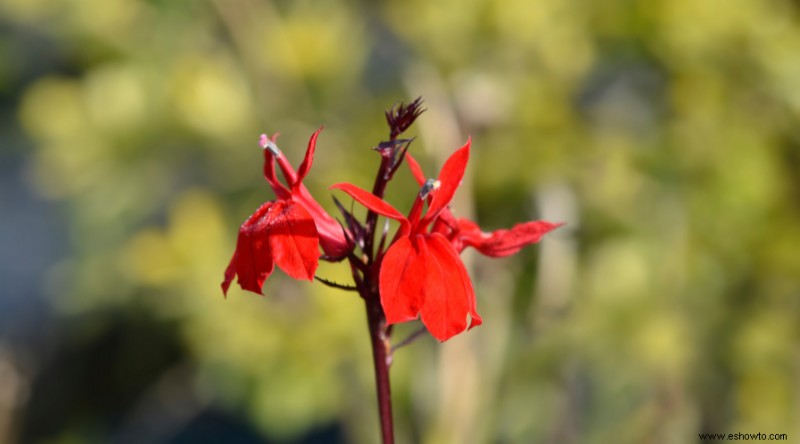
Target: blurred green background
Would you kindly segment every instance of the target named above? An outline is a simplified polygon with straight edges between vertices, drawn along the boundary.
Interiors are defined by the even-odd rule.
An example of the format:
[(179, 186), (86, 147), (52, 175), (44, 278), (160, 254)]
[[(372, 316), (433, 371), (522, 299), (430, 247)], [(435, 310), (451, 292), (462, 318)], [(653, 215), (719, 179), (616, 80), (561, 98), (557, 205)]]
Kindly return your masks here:
[[(357, 296), (273, 274), (261, 298), (236, 288), (223, 300), (219, 285), (241, 222), (272, 195), (262, 177), (258, 133), (281, 131), (280, 147), (296, 165), (313, 130), (325, 123), (308, 186), (324, 206), (333, 209), (326, 186), (344, 180), (369, 188), (379, 158), (369, 149), (387, 136), (382, 111), (397, 101), (424, 96), (428, 110), (409, 133), (419, 137), (411, 148), (432, 176), (446, 156), (472, 135), (474, 148), (467, 177), (453, 204), (457, 214), (476, 218), (487, 231), (538, 217), (569, 223), (542, 243), (506, 260), (489, 260), (466, 252), (485, 324), (442, 345), (427, 336), (396, 354), (392, 375), (399, 443), (697, 443), (699, 433), (787, 433), (791, 442), (800, 438), (800, 2), (786, 0), (448, 1), (314, 1), (0, 0), (0, 418), (1, 443), (373, 443), (379, 435), (365, 316)], [(413, 181), (404, 170), (387, 195), (401, 209), (409, 208)], [(322, 265), (320, 275), (346, 282), (345, 266)], [(398, 328), (398, 339), (417, 328), (412, 324)]]

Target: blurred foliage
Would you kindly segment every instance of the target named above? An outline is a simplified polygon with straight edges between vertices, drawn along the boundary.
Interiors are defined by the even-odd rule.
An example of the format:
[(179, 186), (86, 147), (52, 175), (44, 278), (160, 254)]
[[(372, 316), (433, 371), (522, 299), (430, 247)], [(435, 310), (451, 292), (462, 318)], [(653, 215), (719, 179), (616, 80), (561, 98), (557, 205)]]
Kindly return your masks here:
[[(41, 292), (77, 345), (103, 335), (109, 316), (146, 317), (151, 341), (177, 342), (176, 358), (119, 413), (123, 418), (143, 416), (142, 410), (199, 413), (211, 404), (255, 428), (267, 440), (298, 443), (307, 432), (337, 424), (346, 442), (375, 442), (377, 419), (363, 307), (355, 296), (273, 275), (260, 298), (235, 290), (224, 300), (218, 285), (235, 243), (236, 228), (260, 203), (273, 198), (261, 176), (257, 134), (281, 130), (280, 147), (297, 163), (313, 130), (324, 123), (314, 168), (306, 183), (329, 209), (327, 185), (344, 180), (368, 187), (379, 159), (369, 148), (386, 136), (381, 112), (394, 102), (424, 95), (428, 108), (417, 127), (414, 151), (432, 174), (442, 158), (472, 134), (474, 148), (470, 171), (454, 208), (461, 214), (473, 212), (487, 230), (541, 217), (570, 223), (544, 243), (513, 258), (492, 262), (468, 254), (485, 325), (440, 346), (427, 338), (397, 353), (392, 374), (399, 442), (582, 442), (692, 442), (699, 432), (765, 432), (800, 436), (800, 349), (798, 345), (800, 303), (800, 5), (797, 1), (621, 0), (611, 2), (539, 1), (313, 1), (0, 0), (0, 92), (10, 128), (23, 128), (26, 151), (4, 142), (3, 150), (23, 152), (26, 182), (41, 196), (63, 206), (69, 255), (39, 274)], [(27, 407), (23, 398), (8, 440), (30, 438), (30, 442), (104, 442), (126, 423), (89, 416), (32, 433), (49, 409)], [(411, 179), (404, 173), (388, 193), (401, 209), (409, 206)], [(146, 360), (149, 346), (121, 341), (125, 356)], [(320, 275), (345, 282), (348, 270), (334, 264), (320, 268)], [(34, 360), (29, 379), (34, 394), (46, 360)], [(403, 325), (398, 338), (417, 327)]]

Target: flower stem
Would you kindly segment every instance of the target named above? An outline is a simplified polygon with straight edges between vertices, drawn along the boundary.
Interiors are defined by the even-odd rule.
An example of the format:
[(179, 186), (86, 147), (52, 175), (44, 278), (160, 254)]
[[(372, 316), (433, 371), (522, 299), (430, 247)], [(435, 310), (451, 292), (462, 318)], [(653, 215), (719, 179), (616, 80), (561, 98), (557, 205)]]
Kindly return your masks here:
[[(355, 256), (351, 251), (348, 257), (356, 289), (364, 300), (366, 309), (373, 356), (382, 440), (382, 444), (394, 444), (394, 439), (389, 370), (392, 358), (390, 338), (391, 328), (386, 326), (386, 320), (379, 294), (379, 270), (377, 266), (382, 257), (386, 233), (385, 228), (377, 251), (374, 251), (378, 214), (369, 208), (363, 230), (362, 258)], [(381, 200), (388, 184), (403, 158), (412, 139), (403, 141), (402, 151), (398, 152), (397, 137), (405, 131), (423, 111), (420, 106), (423, 101), (419, 98), (407, 105), (400, 104), (385, 113), (390, 130), (390, 140), (376, 147), (381, 154), (381, 161), (371, 193)]]
[[(391, 158), (382, 156), (381, 161), (375, 181), (372, 192), (377, 197), (382, 199), (384, 195), (388, 181), (387, 180), (387, 174), (391, 168)], [(371, 260), (374, 256), (373, 248), (375, 232), (378, 214), (371, 210), (369, 210), (366, 217), (365, 229), (366, 235), (364, 250)]]
[(379, 298), (376, 294), (365, 298), (365, 302), (373, 356), (379, 412), (382, 440), (382, 444), (393, 444), (394, 442), (390, 379), (389, 380), (390, 354), (390, 342), (386, 334), (385, 319)]

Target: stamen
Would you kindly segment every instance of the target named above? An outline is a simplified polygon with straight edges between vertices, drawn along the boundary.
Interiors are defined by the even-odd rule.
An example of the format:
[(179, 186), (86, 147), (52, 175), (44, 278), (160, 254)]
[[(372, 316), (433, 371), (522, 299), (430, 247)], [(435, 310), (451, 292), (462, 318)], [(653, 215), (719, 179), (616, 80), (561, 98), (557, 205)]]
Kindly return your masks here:
[(420, 199), (426, 199), (431, 192), (436, 190), (440, 188), (441, 184), (440, 180), (434, 179), (428, 179), (422, 187), (419, 193)]
[(268, 149), (276, 157), (280, 156), (281, 152), (277, 145), (265, 134), (261, 134), (259, 141), (259, 146), (263, 149)]

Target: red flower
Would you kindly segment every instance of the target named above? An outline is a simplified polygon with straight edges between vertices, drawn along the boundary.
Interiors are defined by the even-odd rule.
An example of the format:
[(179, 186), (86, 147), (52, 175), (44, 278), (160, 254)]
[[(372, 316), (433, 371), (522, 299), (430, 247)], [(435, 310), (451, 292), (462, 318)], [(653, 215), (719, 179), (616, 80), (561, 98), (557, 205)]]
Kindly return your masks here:
[[(480, 325), (482, 321), (476, 310), (474, 291), (466, 270), (451, 242), (443, 234), (436, 232), (427, 232), (427, 228), (451, 200), (464, 174), (469, 154), (469, 142), (454, 153), (445, 164), (437, 181), (428, 181), (416, 199), (407, 219), (388, 204), (366, 191), (347, 183), (332, 186), (344, 191), (374, 212), (399, 221), (400, 226), (395, 242), (390, 246), (382, 260), (379, 279), (380, 296), (388, 324), (413, 320), (421, 315), (422, 321), (434, 337), (443, 341), (471, 327)], [(423, 200), (432, 195), (427, 213), (422, 215)]]
[[(340, 258), (347, 254), (350, 247), (340, 224), (322, 209), (302, 183), (312, 165), (316, 142), (320, 129), (311, 136), (304, 159), (296, 173), (275, 144), (277, 134), (270, 139), (265, 135), (261, 135), (260, 144), (264, 151), (264, 176), (279, 199), (267, 202), (257, 209), (240, 227), (236, 249), (229, 265), (225, 272), (222, 288), (225, 295), (234, 277), (238, 274), (238, 282), (243, 289), (261, 294), (264, 281), (272, 273), (275, 264), (290, 276), (297, 279), (313, 280), (318, 263), (320, 245), (329, 258)], [(288, 186), (281, 183), (275, 173), (275, 159), (281, 169)]]
[[(425, 180), (417, 163), (406, 153), (407, 159), (414, 175), (423, 186), (407, 218), (388, 204), (370, 193), (351, 184), (343, 183), (332, 186), (345, 192), (374, 212), (399, 221), (400, 227), (394, 243), (390, 246), (382, 260), (379, 279), (380, 295), (388, 325), (413, 320), (419, 316), (432, 335), (441, 341), (483, 323), (477, 311), (473, 287), (459, 253), (468, 245), (491, 257), (500, 257), (516, 253), (522, 246), (538, 241), (543, 234), (560, 225), (542, 221), (520, 224), (509, 230), (499, 230), (493, 233), (483, 233), (476, 224), (465, 219), (456, 220), (447, 207), (463, 177), (469, 156), (470, 140), (465, 145), (450, 156), (439, 173), (439, 180)], [(427, 199), (429, 205), (426, 214), (422, 215), (423, 202)]]

